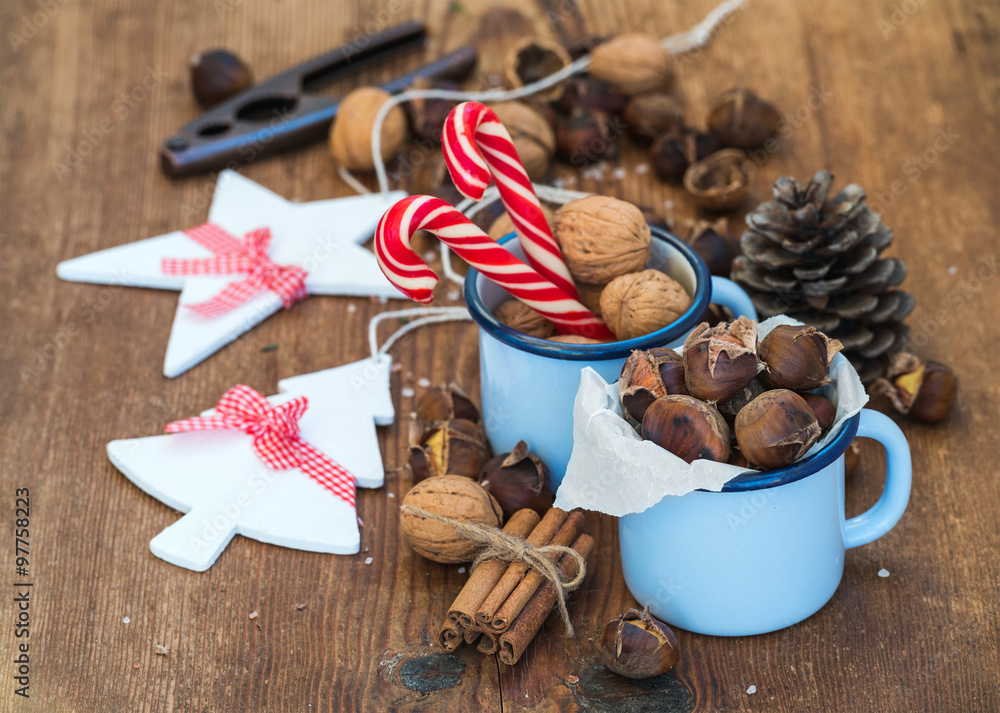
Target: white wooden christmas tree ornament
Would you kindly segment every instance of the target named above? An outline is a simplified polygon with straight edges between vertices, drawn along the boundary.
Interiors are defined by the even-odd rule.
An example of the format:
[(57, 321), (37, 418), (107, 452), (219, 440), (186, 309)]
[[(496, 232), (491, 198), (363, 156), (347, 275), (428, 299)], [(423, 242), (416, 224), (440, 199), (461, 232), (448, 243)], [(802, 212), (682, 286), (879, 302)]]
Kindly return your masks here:
[[(107, 448), (109, 459), (134, 484), (162, 502), (186, 514), (151, 540), (150, 549), (155, 555), (178, 566), (202, 572), (210, 567), (236, 534), (295, 549), (338, 554), (353, 554), (359, 551), (360, 539), (356, 509), (298, 468), (277, 470), (267, 467), (253, 449), (253, 437), (239, 430), (208, 430), (112, 441)], [(300, 437), (354, 474), (360, 487), (377, 488), (384, 484), (384, 471), (375, 426), (392, 423), (394, 413), (389, 387), (391, 358), (383, 353), (374, 358), (310, 374), (288, 378), (279, 383), (280, 394), (266, 398), (274, 407), (301, 396), (308, 397), (308, 407), (298, 423)], [(214, 409), (201, 415), (212, 416)]]
[[(371, 236), (382, 213), (407, 194), (398, 191), (303, 203), (292, 203), (235, 172), (227, 170), (220, 173), (207, 220), (241, 240), (252, 231), (267, 227), (272, 237), (266, 256), (281, 266), (298, 266), (306, 271), (305, 286), (308, 294), (373, 296), (391, 298), (403, 298), (381, 273), (374, 255), (360, 245)], [(57, 275), (63, 280), (175, 290), (182, 291), (164, 361), (164, 374), (170, 378), (185, 372), (283, 307), (282, 298), (275, 291), (263, 290), (225, 313), (209, 318), (197, 314), (189, 306), (213, 298), (232, 283), (242, 281), (244, 274), (167, 275), (163, 270), (164, 259), (197, 260), (213, 257), (213, 252), (180, 230), (68, 260), (57, 265)]]

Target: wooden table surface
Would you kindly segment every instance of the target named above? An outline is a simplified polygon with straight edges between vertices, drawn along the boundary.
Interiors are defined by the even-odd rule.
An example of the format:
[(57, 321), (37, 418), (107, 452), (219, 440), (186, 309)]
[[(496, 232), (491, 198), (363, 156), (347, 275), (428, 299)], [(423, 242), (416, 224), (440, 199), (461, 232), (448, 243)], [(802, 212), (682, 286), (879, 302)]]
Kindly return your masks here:
[[(563, 31), (647, 30), (662, 36), (693, 26), (716, 2), (581, 2), (577, 16), (566, 3), (383, 0), (377, 3), (306, 0), (121, 1), (7, 0), (0, 5), (0, 129), (0, 454), (4, 533), (11, 538), (15, 487), (32, 492), (31, 699), (14, 696), (15, 605), (4, 595), (0, 711), (258, 711), (514, 710), (671, 711), (1000, 711), (1000, 467), (997, 463), (1000, 181), (998, 99), (1000, 11), (995, 0), (755, 0), (718, 31), (715, 44), (681, 64), (680, 89), (697, 124), (708, 99), (735, 84), (750, 86), (791, 115), (795, 131), (760, 165), (749, 206), (767, 198), (769, 185), (781, 174), (807, 178), (822, 167), (863, 186), (897, 237), (890, 251), (909, 265), (906, 287), (919, 301), (909, 321), (922, 354), (952, 364), (963, 385), (950, 421), (928, 426), (899, 419), (913, 452), (913, 489), (908, 512), (887, 537), (848, 552), (843, 582), (832, 601), (812, 618), (783, 632), (730, 640), (679, 632), (682, 662), (667, 676), (636, 684), (607, 673), (594, 661), (604, 623), (634, 603), (620, 575), (615, 519), (589, 515), (589, 529), (600, 541), (587, 582), (570, 603), (579, 638), (568, 642), (551, 621), (517, 666), (507, 667), (466, 648), (444, 656), (429, 635), (468, 576), (457, 567), (427, 563), (404, 546), (396, 506), (412, 482), (404, 469), (406, 416), (414, 402), (400, 393), (416, 379), (456, 380), (477, 394), (477, 328), (467, 323), (425, 329), (396, 346), (393, 389), (400, 418), (380, 434), (388, 476), (384, 489), (359, 492), (363, 553), (342, 557), (293, 551), (237, 537), (207, 573), (189, 572), (153, 557), (147, 542), (179, 515), (129, 483), (106, 459), (105, 444), (112, 439), (157, 434), (166, 422), (197, 413), (237, 381), (272, 394), (279, 379), (364, 358), (368, 318), (386, 307), (361, 298), (316, 298), (274, 317), (178, 379), (164, 379), (161, 364), (177, 300), (176, 293), (60, 282), (54, 275), (57, 261), (204, 221), (215, 180), (208, 176), (171, 181), (158, 170), (158, 141), (199, 113), (188, 91), (187, 59), (199, 49), (225, 45), (247, 58), (260, 78), (364, 34), (365, 28), (422, 18), (431, 26), (430, 57), (472, 39), (482, 53), (481, 79), (493, 82), (506, 46), (527, 33), (553, 34), (545, 9), (554, 9)], [(322, 144), (240, 168), (245, 175), (287, 197), (308, 200), (350, 195)], [(675, 221), (694, 212), (684, 193), (632, 168), (646, 159), (626, 141), (617, 178), (612, 167), (575, 185), (642, 203)], [(877, 448), (866, 448), (862, 468), (848, 481), (847, 514), (857, 514), (878, 499), (884, 463)], [(416, 62), (413, 57), (365, 72), (350, 85), (391, 77)], [(14, 543), (7, 543), (2, 566), (13, 575)]]

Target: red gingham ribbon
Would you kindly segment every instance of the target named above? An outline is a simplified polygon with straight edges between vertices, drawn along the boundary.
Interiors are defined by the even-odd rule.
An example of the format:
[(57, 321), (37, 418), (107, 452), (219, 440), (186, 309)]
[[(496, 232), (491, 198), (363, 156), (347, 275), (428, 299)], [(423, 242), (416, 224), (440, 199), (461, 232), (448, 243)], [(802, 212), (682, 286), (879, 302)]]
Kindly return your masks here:
[(271, 238), (270, 228), (261, 228), (247, 233), (242, 242), (219, 226), (210, 222), (182, 232), (214, 253), (215, 257), (199, 259), (184, 259), (166, 258), (162, 260), (161, 269), (166, 275), (217, 275), (247, 273), (246, 279), (228, 284), (219, 294), (208, 300), (186, 306), (204, 317), (216, 317), (235, 308), (266, 289), (277, 292), (285, 309), (306, 296), (306, 270), (296, 266), (279, 265), (271, 260), (267, 253)]
[(164, 429), (169, 433), (216, 430), (239, 430), (253, 436), (253, 450), (270, 469), (281, 470), (297, 467), (351, 506), (355, 507), (356, 476), (299, 436), (298, 422), (308, 407), (308, 400), (304, 395), (274, 407), (258, 392), (245, 384), (238, 384), (227, 391), (217, 404), (215, 414), (205, 417), (197, 417), (170, 423)]

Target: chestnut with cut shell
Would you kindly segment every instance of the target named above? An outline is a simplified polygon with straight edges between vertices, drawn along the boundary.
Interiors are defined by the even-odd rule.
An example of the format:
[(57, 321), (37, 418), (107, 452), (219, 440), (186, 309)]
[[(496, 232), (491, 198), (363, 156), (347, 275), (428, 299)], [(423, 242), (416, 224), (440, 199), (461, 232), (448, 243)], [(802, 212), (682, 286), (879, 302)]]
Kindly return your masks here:
[(554, 496), (546, 485), (547, 468), (539, 458), (528, 451), (527, 443), (519, 441), (511, 452), (497, 456), (488, 461), (483, 468), (479, 482), (500, 504), (505, 518), (509, 518), (520, 509), (529, 508), (543, 515), (552, 507)]
[(668, 626), (650, 615), (647, 607), (641, 611), (631, 608), (609, 622), (605, 629), (599, 654), (601, 663), (613, 672), (631, 679), (644, 679), (663, 674), (672, 668), (679, 661), (680, 651), (676, 637)]
[(757, 327), (755, 322), (745, 317), (741, 317), (729, 325), (722, 324), (711, 327), (705, 321), (694, 329), (684, 344), (684, 361), (686, 382), (689, 393), (694, 397), (712, 402), (726, 401), (746, 387), (757, 376), (759, 363), (756, 351), (756, 341)]
[(410, 455), (409, 462), (415, 482), (442, 475), (458, 475), (477, 480), (483, 467), (490, 457), (485, 433), (480, 425), (464, 419), (454, 419), (430, 424), (415, 421), (410, 423)]
[(684, 395), (673, 395), (657, 399), (646, 409), (642, 422), (641, 434), (643, 439), (651, 441), (689, 463), (700, 458), (724, 463), (729, 459), (731, 436), (729, 427), (716, 409), (703, 401)]
[(478, 424), (481, 417), (478, 409), (461, 387), (456, 383), (434, 387), (427, 390), (419, 399), (414, 418), (424, 421), (444, 421), (452, 419), (464, 419)]
[(253, 83), (252, 74), (243, 60), (232, 52), (224, 49), (213, 49), (193, 56), (190, 61), (190, 78), (192, 91), (200, 105), (205, 108), (211, 107), (249, 88)]
[(957, 390), (957, 380), (951, 368), (944, 364), (934, 361), (923, 361), (914, 354), (907, 352), (900, 352), (895, 356), (886, 378), (881, 378), (872, 386), (871, 393), (886, 395), (899, 412), (920, 420), (930, 422), (940, 421), (948, 415), (954, 403)]
[(619, 392), (624, 409), (636, 422), (641, 422), (649, 406), (657, 399), (668, 395), (687, 394), (681, 355), (669, 348), (659, 347), (646, 350), (634, 350), (626, 360), (619, 379)]
[(761, 341), (758, 347), (758, 355), (765, 366), (759, 377), (764, 384), (771, 388), (783, 388), (795, 391), (810, 391), (830, 382), (829, 366), (835, 356), (843, 347), (839, 340), (831, 339), (811, 326), (781, 325), (772, 329)]
[(735, 433), (740, 450), (752, 466), (761, 469), (774, 469), (789, 465), (799, 459), (820, 438), (821, 430), (813, 411), (801, 396), (786, 389), (775, 389), (763, 393), (739, 411), (735, 423)]

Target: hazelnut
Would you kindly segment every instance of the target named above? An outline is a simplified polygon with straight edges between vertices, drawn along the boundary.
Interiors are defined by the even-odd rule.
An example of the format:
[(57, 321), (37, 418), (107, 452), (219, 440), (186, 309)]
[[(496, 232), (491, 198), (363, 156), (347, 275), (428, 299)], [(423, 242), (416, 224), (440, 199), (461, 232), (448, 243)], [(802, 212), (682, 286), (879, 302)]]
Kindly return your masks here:
[(736, 88), (727, 91), (714, 99), (710, 104), (707, 122), (709, 131), (719, 139), (725, 146), (744, 149), (758, 148), (768, 139), (776, 135), (781, 117), (774, 106), (758, 97), (747, 89)]
[(620, 150), (619, 137), (613, 132), (610, 118), (597, 110), (588, 110), (576, 109), (558, 123), (556, 134), (557, 150), (560, 157), (575, 166), (583, 166), (601, 160), (611, 160), (618, 157)]
[(494, 316), (503, 324), (528, 336), (544, 339), (554, 336), (557, 332), (555, 325), (529, 306), (517, 299), (513, 299), (501, 303), (494, 312)]
[(756, 352), (756, 323), (745, 317), (741, 317), (729, 325), (722, 324), (711, 327), (706, 323), (702, 323), (691, 332), (684, 345), (684, 359), (686, 383), (690, 394), (697, 398), (713, 402), (727, 401), (748, 386), (757, 374), (759, 364)]
[(655, 443), (688, 463), (698, 459), (726, 462), (730, 455), (731, 434), (728, 425), (716, 409), (708, 403), (687, 395), (671, 395), (656, 400), (647, 408), (642, 421), (641, 434), (643, 439)]
[(690, 297), (680, 284), (659, 270), (648, 269), (619, 276), (608, 283), (601, 295), (600, 304), (602, 318), (619, 340), (627, 340), (659, 330), (678, 319), (690, 305)]
[(637, 422), (641, 422), (649, 406), (657, 399), (668, 395), (687, 394), (683, 371), (683, 361), (681, 355), (669, 348), (661, 347), (648, 350), (634, 350), (624, 364), (619, 380), (619, 392), (623, 407), (628, 414)]
[(821, 430), (813, 411), (802, 397), (786, 389), (776, 389), (762, 393), (741, 410), (735, 420), (735, 431), (740, 450), (754, 468), (772, 469), (783, 467), (795, 462), (820, 438)]
[(647, 607), (641, 611), (630, 608), (607, 625), (603, 636), (599, 659), (605, 667), (618, 674), (631, 679), (645, 679), (665, 673), (679, 661), (680, 651), (675, 635), (667, 625), (651, 616)]
[(215, 49), (193, 56), (190, 61), (190, 78), (192, 91), (200, 105), (206, 108), (216, 105), (250, 87), (253, 83), (251, 72), (245, 63), (235, 54), (223, 49)]
[[(432, 98), (418, 98), (403, 103), (402, 106), (407, 118), (410, 131), (415, 138), (426, 140), (440, 141), (445, 121), (453, 108), (459, 103), (453, 100)], [(435, 77), (419, 77), (408, 87), (415, 90), (436, 89), (458, 91), (462, 88), (460, 83), (447, 79)]]
[(509, 519), (518, 509), (529, 508), (543, 516), (554, 503), (554, 495), (546, 485), (547, 468), (538, 457), (528, 452), (527, 444), (520, 440), (511, 452), (492, 458), (484, 467), (479, 482), (500, 504), (505, 519)]
[[(503, 68), (503, 85), (510, 89), (516, 89), (543, 79), (567, 66), (571, 61), (568, 53), (561, 45), (546, 39), (535, 37), (529, 37), (517, 42), (505, 58)], [(537, 98), (550, 101), (560, 99), (564, 90), (564, 83), (561, 82), (536, 94)]]
[(708, 211), (726, 211), (734, 209), (743, 203), (749, 190), (749, 177), (743, 169), (743, 165), (747, 158), (743, 151), (735, 149), (724, 149), (708, 156), (690, 165), (684, 174), (683, 181), (685, 187), (691, 194), (699, 206)]
[(713, 275), (728, 277), (731, 272), (732, 260), (741, 253), (741, 247), (739, 242), (729, 234), (727, 221), (724, 217), (714, 222), (700, 220), (690, 222), (688, 232), (685, 240), (705, 262)]
[(834, 424), (836, 413), (836, 408), (833, 403), (824, 397), (814, 393), (807, 392), (800, 395), (807, 403), (815, 416), (820, 427), (825, 432)]
[(451, 420), (429, 424), (415, 421), (410, 424), (410, 455), (409, 462), (415, 482), (438, 476), (449, 474), (476, 479), (490, 456), (486, 436), (481, 426), (464, 419), (455, 418)]
[(567, 266), (575, 280), (591, 284), (606, 284), (616, 277), (644, 268), (649, 259), (651, 248), (651, 232), (641, 212), (634, 205), (612, 197), (594, 195), (570, 201), (556, 211), (553, 222), (553, 234), (560, 246)]
[[(513, 222), (508, 214), (505, 210), (491, 223), (486, 231), (490, 237), (497, 241), (509, 234), (516, 232)], [(551, 225), (554, 215), (552, 210), (542, 203), (541, 209), (546, 221)]]
[(674, 95), (664, 92), (650, 92), (631, 97), (625, 107), (623, 117), (629, 133), (638, 138), (650, 140), (682, 127), (684, 112), (682, 104)]
[(944, 364), (934, 361), (923, 362), (920, 358), (910, 352), (898, 352), (893, 359), (886, 378), (880, 378), (873, 386), (871, 390), (873, 394), (882, 394), (887, 396), (899, 412), (923, 421), (932, 422), (944, 419), (952, 409), (957, 390), (957, 380), (951, 368)]
[[(476, 481), (462, 476), (442, 475), (417, 484), (403, 497), (403, 505), (410, 505), (431, 513), (470, 523), (499, 527), (503, 521), (501, 508), (495, 499)], [(404, 538), (417, 553), (433, 561), (443, 563), (458, 563), (472, 560), (479, 546), (455, 532), (454, 526), (404, 512), (400, 519), (400, 528)]]
[(661, 179), (668, 182), (680, 182), (691, 164), (719, 150), (721, 146), (715, 137), (689, 128), (683, 128), (664, 134), (655, 140), (650, 151), (650, 157), (654, 170)]
[(758, 354), (765, 367), (759, 377), (764, 384), (771, 388), (784, 388), (796, 391), (805, 391), (817, 388), (830, 382), (829, 365), (842, 346), (838, 340), (832, 340), (811, 326), (780, 325), (771, 330), (758, 346)]
[(542, 177), (547, 171), (551, 163), (555, 149), (555, 137), (552, 129), (544, 117), (537, 111), (523, 102), (503, 102), (490, 105), (509, 133), (524, 167), (530, 178), (536, 180)]
[[(337, 116), (331, 127), (329, 138), (330, 151), (334, 159), (348, 170), (369, 171), (374, 168), (371, 146), (372, 131), (375, 118), (384, 103), (389, 100), (391, 94), (377, 87), (361, 87), (350, 92), (340, 101)], [(396, 154), (406, 136), (406, 120), (404, 111), (398, 105), (390, 109), (384, 120), (381, 131), (380, 153), (384, 162)]]
[(566, 115), (575, 109), (600, 111), (608, 115), (615, 115), (622, 111), (627, 99), (626, 95), (607, 83), (585, 76), (576, 76), (567, 80), (563, 96), (555, 104), (555, 108)]
[(627, 33), (618, 35), (594, 48), (591, 53), (588, 71), (592, 77), (609, 83), (628, 95), (634, 95), (649, 91), (670, 89), (674, 79), (673, 57), (661, 46), (658, 38), (643, 33)]
[(480, 420), (480, 413), (476, 406), (458, 384), (452, 383), (445, 386), (438, 386), (427, 390), (419, 399), (414, 418), (426, 422), (433, 422), (457, 419), (466, 420), (477, 424)]

